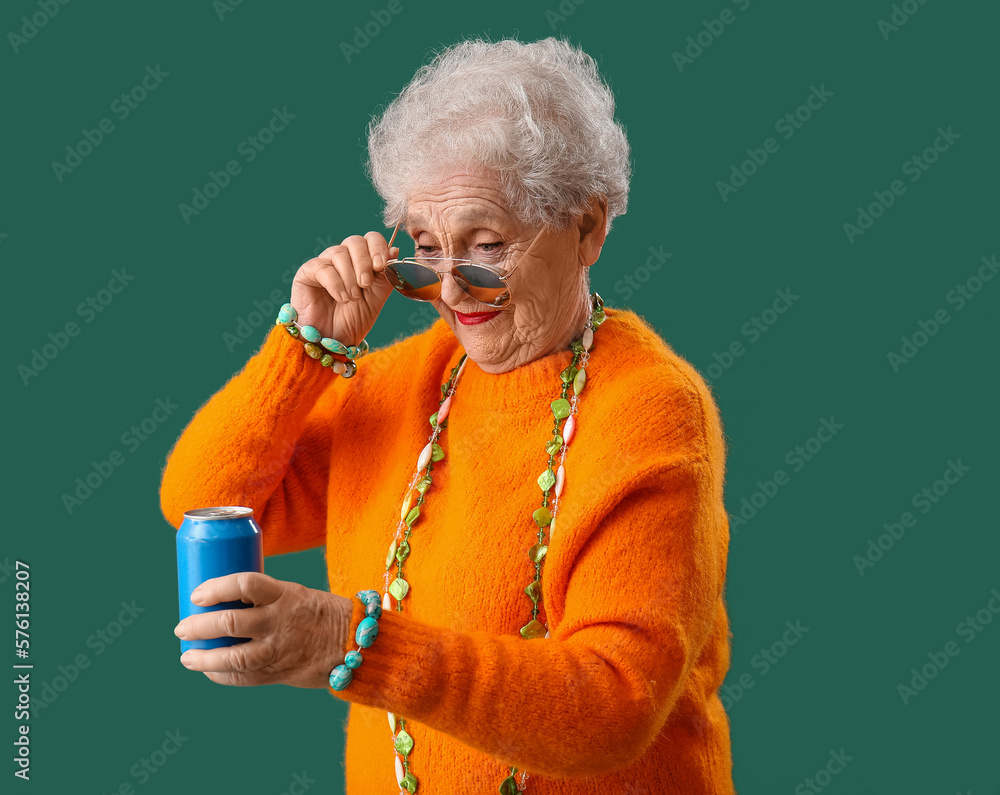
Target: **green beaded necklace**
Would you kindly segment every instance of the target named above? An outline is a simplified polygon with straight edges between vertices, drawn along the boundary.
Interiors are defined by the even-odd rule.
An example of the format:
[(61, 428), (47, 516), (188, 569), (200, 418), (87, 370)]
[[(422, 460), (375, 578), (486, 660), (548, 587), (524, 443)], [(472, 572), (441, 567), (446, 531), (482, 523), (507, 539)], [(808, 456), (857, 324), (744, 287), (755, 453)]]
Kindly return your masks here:
[[(538, 528), (537, 542), (528, 551), (528, 556), (535, 566), (535, 578), (524, 590), (532, 604), (532, 618), (519, 632), (527, 640), (550, 636), (546, 627), (538, 619), (541, 596), (541, 568), (548, 548), (544, 528), (549, 527), (550, 541), (555, 529), (559, 503), (565, 480), (564, 458), (570, 442), (575, 434), (577, 406), (587, 378), (585, 369), (593, 342), (594, 332), (606, 319), (603, 301), (595, 291), (591, 296), (591, 313), (581, 338), (571, 343), (572, 361), (560, 374), (562, 384), (560, 396), (550, 404), (554, 419), (553, 438), (544, 446), (549, 459), (546, 468), (536, 480), (543, 494), (541, 506), (531, 514)], [(451, 371), (448, 381), (441, 386), (442, 396), (438, 410), (428, 419), (433, 429), (428, 443), (421, 452), (401, 508), (396, 534), (386, 556), (382, 608), (391, 610), (390, 594), (395, 600), (397, 612), (403, 612), (403, 601), (411, 588), (403, 575), (403, 562), (411, 555), (410, 540), (413, 524), (420, 515), (426, 492), (432, 482), (433, 464), (443, 459), (446, 453), (436, 441), (445, 427), (458, 380), (467, 360), (467, 354), (463, 354), (459, 362)], [(393, 738), (396, 774), (401, 793), (416, 793), (418, 780), (410, 771), (410, 757), (414, 744), (413, 738), (406, 730), (406, 721), (390, 712), (388, 718)], [(499, 795), (513, 795), (523, 789), (528, 774), (522, 770), (520, 790), (516, 780), (517, 768), (512, 766), (509, 774), (499, 786)], [(396, 578), (390, 581), (389, 572), (394, 559), (397, 565)], [(572, 385), (573, 395), (566, 399)], [(554, 492), (553, 501), (549, 501), (550, 492)]]

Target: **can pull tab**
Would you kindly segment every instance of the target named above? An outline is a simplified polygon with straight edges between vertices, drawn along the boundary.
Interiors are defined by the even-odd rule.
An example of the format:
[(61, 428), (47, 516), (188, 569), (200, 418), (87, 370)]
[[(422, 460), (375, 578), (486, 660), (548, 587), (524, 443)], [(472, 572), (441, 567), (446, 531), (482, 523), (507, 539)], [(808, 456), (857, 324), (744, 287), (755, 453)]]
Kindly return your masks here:
[(223, 519), (246, 518), (253, 515), (253, 509), (241, 506), (220, 506), (216, 507), (203, 508), (186, 511), (184, 515), (186, 518), (207, 520), (216, 519)]

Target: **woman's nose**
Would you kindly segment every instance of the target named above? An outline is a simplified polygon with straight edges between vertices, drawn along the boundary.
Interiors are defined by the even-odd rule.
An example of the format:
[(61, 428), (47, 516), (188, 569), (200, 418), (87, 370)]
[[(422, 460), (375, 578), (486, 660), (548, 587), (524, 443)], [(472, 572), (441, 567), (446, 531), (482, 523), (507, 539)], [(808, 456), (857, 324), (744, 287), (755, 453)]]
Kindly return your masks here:
[(462, 305), (463, 302), (469, 299), (467, 293), (459, 287), (453, 275), (449, 271), (444, 271), (441, 275), (442, 288), (441, 297), (443, 301), (453, 307)]

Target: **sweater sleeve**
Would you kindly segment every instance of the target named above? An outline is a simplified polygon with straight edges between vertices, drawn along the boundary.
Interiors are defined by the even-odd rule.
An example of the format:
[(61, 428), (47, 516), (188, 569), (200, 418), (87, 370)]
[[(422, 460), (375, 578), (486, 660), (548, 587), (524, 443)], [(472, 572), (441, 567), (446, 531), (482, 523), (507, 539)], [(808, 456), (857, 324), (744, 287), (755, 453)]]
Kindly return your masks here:
[[(434, 728), (505, 763), (553, 777), (583, 778), (628, 766), (645, 752), (667, 721), (722, 610), (728, 525), (716, 473), (705, 458), (680, 457), (656, 462), (591, 523), (571, 560), (562, 561), (554, 582), (565, 581), (549, 615), (550, 638), (531, 640), (479, 631), (465, 632), (411, 620), (405, 612), (384, 611), (378, 636), (345, 691), (327, 690), (338, 698), (387, 710)], [(355, 647), (354, 634), (364, 609), (356, 599), (346, 652)]]
[[(160, 490), (161, 509), (169, 524), (179, 528), (186, 510), (223, 505), (240, 505), (253, 508), (263, 532), (264, 555), (272, 555), (311, 548), (325, 543), (328, 475), (336, 429), (330, 422), (350, 384), (336, 384), (344, 380), (305, 355), (304, 346), (290, 339), (281, 327), (273, 327), (261, 347), (240, 372), (200, 408), (170, 451), (163, 471)], [(322, 414), (315, 410), (322, 396)]]

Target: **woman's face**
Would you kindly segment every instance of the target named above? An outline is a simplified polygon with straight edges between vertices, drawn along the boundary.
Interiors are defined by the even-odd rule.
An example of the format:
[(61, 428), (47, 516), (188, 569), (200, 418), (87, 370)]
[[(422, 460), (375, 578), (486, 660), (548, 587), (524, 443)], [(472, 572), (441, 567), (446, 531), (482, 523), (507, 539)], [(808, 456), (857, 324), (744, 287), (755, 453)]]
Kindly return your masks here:
[(417, 256), (461, 258), (500, 267), (504, 272), (514, 271), (509, 281), (510, 301), (490, 319), (472, 325), (463, 314), (491, 311), (491, 307), (472, 298), (458, 287), (444, 262), (430, 264), (443, 273), (441, 298), (430, 302), (449, 325), (467, 354), (487, 373), (506, 372), (535, 359), (567, 347), (572, 340), (579, 338), (591, 310), (586, 269), (598, 259), (605, 232), (605, 216), (600, 206), (565, 230), (529, 228), (520, 223), (507, 209), (493, 175), (455, 173), (439, 181), (419, 188), (411, 194), (405, 228), (415, 242)]

